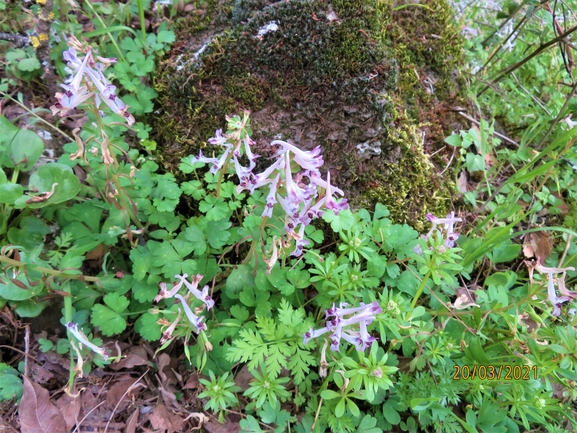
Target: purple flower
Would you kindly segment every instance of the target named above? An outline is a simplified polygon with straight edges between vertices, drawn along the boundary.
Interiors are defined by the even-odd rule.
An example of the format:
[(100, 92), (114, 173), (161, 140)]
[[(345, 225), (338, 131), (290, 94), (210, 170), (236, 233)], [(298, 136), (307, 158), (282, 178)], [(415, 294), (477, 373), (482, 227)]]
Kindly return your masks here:
[[(226, 150), (220, 158), (206, 158), (201, 154), (192, 158), (192, 162), (202, 162), (212, 164), (210, 171), (214, 173), (222, 168), (228, 160), (233, 159), (235, 171), (239, 179), (239, 186), (235, 189), (237, 193), (247, 190), (252, 193), (258, 188), (269, 186), (262, 217), (272, 217), (275, 205), (279, 203), (285, 213), (285, 228), (289, 237), (296, 240), (296, 246), (291, 256), (301, 256), (304, 247), (310, 243), (304, 236), (304, 231), (313, 219), (323, 215), (324, 209), (330, 209), (337, 213), (348, 208), (347, 199), (336, 202), (333, 194), (343, 195), (343, 191), (330, 184), (330, 172), (326, 181), (322, 179), (319, 169), (323, 164), (320, 145), (311, 151), (304, 151), (292, 144), (281, 140), (272, 140), (271, 145), (280, 147), (275, 154), (277, 160), (261, 173), (253, 174), (258, 155), (253, 154), (250, 147), (252, 143), (248, 135), (241, 140), (237, 125), (228, 126), (234, 131), (223, 135), (221, 130), (216, 131), (215, 136), (208, 141), (212, 144), (225, 146)], [(245, 167), (240, 164), (241, 148), (249, 161), (249, 166)], [(295, 163), (300, 167), (300, 171), (293, 171)]]
[[(332, 351), (339, 351), (341, 338), (355, 346), (357, 350), (362, 351), (371, 346), (371, 344), (378, 339), (370, 335), (367, 330), (367, 326), (369, 326), (378, 314), (382, 313), (382, 309), (376, 300), (370, 304), (366, 305), (361, 303), (361, 306), (353, 308), (342, 308), (347, 305), (342, 303), (340, 307), (333, 306), (325, 311), (326, 319), (326, 326), (320, 329), (316, 330), (312, 328), (305, 334), (303, 340), (305, 345), (312, 339), (329, 332), (333, 332), (330, 338)], [(357, 324), (359, 329), (355, 329)], [(347, 318), (344, 316), (351, 316)]]
[[(526, 262), (529, 268), (531, 281), (534, 268), (541, 273), (546, 274), (548, 278), (547, 287), (548, 296), (549, 300), (553, 306), (552, 316), (559, 316), (561, 312), (560, 308), (562, 304), (572, 299), (577, 299), (577, 292), (566, 290), (565, 281), (566, 272), (576, 270), (573, 267), (557, 268), (546, 267), (541, 264), (541, 258), (538, 258), (536, 263)], [(561, 296), (557, 296), (557, 292), (555, 288), (555, 274), (562, 274), (557, 280), (557, 283)]]
[(193, 295), (204, 303), (206, 304), (207, 310), (209, 310), (214, 306), (214, 302), (209, 294), (209, 286), (205, 285), (202, 290), (202, 292), (198, 290), (198, 286), (204, 275), (195, 275), (192, 279), (192, 283), (190, 283), (185, 279), (189, 277), (187, 273), (182, 275), (175, 275), (175, 278), (181, 280), (169, 290), (166, 289), (166, 283), (162, 282), (160, 284), (160, 293), (154, 298), (155, 302), (159, 302), (161, 299), (165, 299), (175, 297), (178, 292), (184, 284)]
[(190, 322), (195, 326), (197, 330), (197, 334), (200, 334), (200, 332), (207, 329), (206, 324), (202, 323), (203, 317), (199, 317), (194, 314), (185, 300), (181, 295), (177, 294), (174, 297), (180, 301), (186, 315)]
[(202, 290), (202, 292), (198, 290), (198, 285), (202, 279), (204, 275), (198, 275), (194, 276), (192, 280), (192, 284), (185, 279), (189, 276), (185, 274), (183, 275), (176, 275), (175, 278), (180, 278), (180, 284), (184, 283), (192, 294), (198, 299), (205, 303), (208, 311), (214, 306), (214, 302), (209, 294), (209, 286), (205, 285)]
[[(446, 218), (438, 218), (433, 215), (434, 214), (428, 213), (425, 218), (433, 224), (427, 235), (421, 236), (421, 239), (428, 240), (438, 226), (442, 226), (440, 230), (444, 237), (444, 246), (448, 248), (453, 248), (460, 234), (454, 231), (454, 224), (457, 222), (462, 222), (462, 218), (455, 217), (455, 212), (450, 212)], [(418, 243), (413, 249), (414, 252), (418, 254), (422, 254), (422, 248)]]
[(84, 59), (79, 59), (77, 51), (74, 47), (81, 49), (81, 45), (77, 39), (73, 37), (68, 40), (70, 48), (63, 52), (63, 57), (67, 64), (65, 70), (71, 74), (63, 86), (65, 93), (56, 93), (57, 103), (50, 107), (54, 115), (65, 115), (94, 94), (97, 108), (104, 102), (112, 111), (123, 116), (131, 126), (135, 121), (134, 117), (127, 111), (128, 107), (115, 95), (116, 87), (109, 83), (103, 73), (105, 65), (114, 63), (117, 59), (107, 59), (96, 56), (101, 63), (95, 63), (90, 47), (84, 47)]

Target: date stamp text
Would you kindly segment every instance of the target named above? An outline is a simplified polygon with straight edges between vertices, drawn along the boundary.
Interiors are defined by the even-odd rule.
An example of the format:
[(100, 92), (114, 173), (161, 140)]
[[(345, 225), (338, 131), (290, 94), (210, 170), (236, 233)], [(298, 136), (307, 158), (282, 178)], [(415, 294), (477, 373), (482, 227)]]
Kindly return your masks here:
[(453, 376), (453, 380), (470, 380), (491, 381), (495, 380), (508, 381), (519, 381), (537, 379), (537, 366), (505, 364), (493, 365), (453, 366), (455, 372)]

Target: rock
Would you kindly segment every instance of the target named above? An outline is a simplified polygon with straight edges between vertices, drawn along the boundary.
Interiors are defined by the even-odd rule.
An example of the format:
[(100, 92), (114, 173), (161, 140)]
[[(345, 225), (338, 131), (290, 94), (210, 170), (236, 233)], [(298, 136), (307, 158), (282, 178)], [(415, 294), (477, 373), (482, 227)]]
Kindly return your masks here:
[[(392, 2), (377, 0), (328, 0), (295, 1), (237, 0), (233, 2), (210, 3), (204, 16), (196, 15), (180, 25), (177, 42), (169, 56), (162, 64), (155, 88), (159, 95), (155, 131), (165, 167), (176, 174), (180, 158), (197, 153), (217, 129), (225, 126), (225, 116), (250, 110), (257, 154), (270, 155), (269, 141), (280, 136), (307, 150), (322, 144), (327, 168), (338, 186), (345, 190), (352, 206), (369, 206), (376, 201), (387, 204), (395, 221), (417, 223), (428, 212), (445, 214), (453, 186), (437, 174), (425, 151), (439, 147), (446, 133), (442, 122), (455, 123), (448, 113), (459, 93), (458, 80), (452, 75), (460, 55), (459, 36), (451, 24), (452, 13), (445, 0), (424, 0), (421, 7), (411, 6), (395, 11)], [(425, 141), (417, 128), (432, 122)]]

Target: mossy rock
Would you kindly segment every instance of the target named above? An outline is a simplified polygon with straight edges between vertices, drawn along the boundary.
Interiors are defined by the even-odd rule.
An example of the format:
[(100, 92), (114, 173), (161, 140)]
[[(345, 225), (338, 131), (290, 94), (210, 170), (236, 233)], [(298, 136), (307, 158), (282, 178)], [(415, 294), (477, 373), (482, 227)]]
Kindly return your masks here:
[(455, 120), (449, 109), (460, 102), (457, 69), (460, 59), (460, 37), (451, 23), (452, 13), (445, 0), (429, 0), (396, 8), (387, 0), (332, 0), (296, 1), (236, 0), (235, 2), (209, 3), (204, 16), (178, 23), (178, 38), (169, 58), (162, 63), (155, 85), (160, 109), (153, 123), (162, 161), (167, 169), (175, 173), (182, 157), (198, 153), (215, 130), (225, 126), (225, 116), (250, 110), (258, 154), (270, 155), (269, 141), (276, 138), (288, 139), (306, 150), (320, 144), (334, 183), (345, 190), (352, 206), (369, 206), (378, 201), (388, 206), (394, 219), (417, 226), (427, 212), (443, 214), (450, 205), (453, 184), (436, 173), (434, 164), (426, 154), (441, 146), (444, 136), (455, 128)]

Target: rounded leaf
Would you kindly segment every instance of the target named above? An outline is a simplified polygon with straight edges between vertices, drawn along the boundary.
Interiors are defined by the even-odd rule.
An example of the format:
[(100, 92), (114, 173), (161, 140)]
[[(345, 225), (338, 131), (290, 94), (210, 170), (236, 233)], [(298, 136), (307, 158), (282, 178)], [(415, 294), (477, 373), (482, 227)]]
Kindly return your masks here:
[(5, 143), (7, 143), (7, 154), (5, 154), (4, 165), (10, 167), (16, 167), (23, 171), (29, 171), (41, 156), (44, 150), (44, 145), (42, 140), (34, 131), (18, 129), (14, 134), (9, 134), (10, 136), (5, 138)]
[[(49, 163), (42, 166), (30, 176), (29, 186), (31, 190), (38, 190), (39, 195), (35, 195), (25, 196), (15, 202), (15, 207), (20, 208), (27, 206), (31, 208), (40, 208), (50, 205), (64, 202), (76, 196), (80, 190), (80, 182), (73, 172), (71, 168), (63, 164), (57, 163)], [(44, 193), (44, 197), (40, 196)]]

